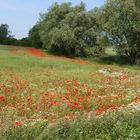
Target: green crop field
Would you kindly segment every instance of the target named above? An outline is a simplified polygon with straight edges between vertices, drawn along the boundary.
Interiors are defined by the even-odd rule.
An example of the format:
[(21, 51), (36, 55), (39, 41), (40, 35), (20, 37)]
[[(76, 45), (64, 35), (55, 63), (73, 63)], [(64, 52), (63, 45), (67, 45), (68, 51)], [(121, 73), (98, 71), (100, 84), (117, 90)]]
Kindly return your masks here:
[[(55, 56), (46, 54), (43, 51), (36, 49), (24, 47), (6, 46), (0, 46), (0, 140), (54, 140), (52, 139), (59, 140), (98, 140), (129, 140), (131, 139), (136, 140), (140, 139), (140, 82), (140, 68), (135, 69), (123, 66), (123, 68), (119, 66), (115, 65), (100, 64), (93, 61), (67, 58), (59, 56)], [(110, 49), (106, 51), (112, 55), (116, 54)]]

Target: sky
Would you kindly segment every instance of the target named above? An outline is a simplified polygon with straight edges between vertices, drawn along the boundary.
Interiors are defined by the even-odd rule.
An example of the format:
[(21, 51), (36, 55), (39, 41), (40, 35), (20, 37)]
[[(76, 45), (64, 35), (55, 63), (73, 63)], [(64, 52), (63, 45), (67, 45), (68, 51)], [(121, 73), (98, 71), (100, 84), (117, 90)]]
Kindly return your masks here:
[(27, 37), (28, 35), (28, 31), (35, 25), (39, 18), (39, 14), (42, 13), (47, 12), (47, 10), (53, 3), (58, 2), (56, 3), (70, 2), (74, 5), (77, 5), (82, 1), (86, 4), (87, 11), (95, 7), (98, 7), (104, 4), (105, 0), (4, 0), (0, 0), (0, 24), (8, 24), (12, 33), (12, 34), (14, 37), (20, 39), (18, 38)]

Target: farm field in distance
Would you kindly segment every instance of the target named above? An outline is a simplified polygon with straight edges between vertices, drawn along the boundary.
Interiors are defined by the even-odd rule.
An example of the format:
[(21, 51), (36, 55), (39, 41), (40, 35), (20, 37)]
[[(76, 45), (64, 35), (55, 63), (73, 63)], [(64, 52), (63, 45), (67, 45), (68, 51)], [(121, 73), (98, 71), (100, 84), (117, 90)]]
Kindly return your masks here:
[[(13, 139), (45, 139), (84, 139), (82, 140), (99, 139), (114, 140), (119, 138), (124, 139), (140, 139), (140, 126), (139, 128), (140, 120), (140, 70), (138, 70), (127, 68), (122, 68), (118, 66), (112, 65), (99, 64), (94, 62), (90, 62), (86, 60), (66, 58), (64, 57), (49, 55), (42, 51), (34, 48), (10, 46), (0, 46), (0, 132), (1, 130), (0, 139), (9, 139), (13, 137)], [(23, 131), (24, 135), (21, 135)]]

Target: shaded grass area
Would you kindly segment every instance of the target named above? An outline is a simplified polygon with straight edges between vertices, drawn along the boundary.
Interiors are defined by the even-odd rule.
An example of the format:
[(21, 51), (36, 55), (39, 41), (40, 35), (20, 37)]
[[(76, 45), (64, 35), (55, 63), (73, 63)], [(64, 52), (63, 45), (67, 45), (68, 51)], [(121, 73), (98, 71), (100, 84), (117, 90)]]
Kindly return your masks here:
[(129, 61), (126, 57), (122, 56), (114, 55), (115, 56), (111, 55), (113, 56), (109, 55), (111, 56), (107, 55), (102, 57), (94, 59), (92, 59), (96, 62), (102, 64), (110, 64), (108, 65), (116, 64), (117, 66), (117, 64), (121, 66), (122, 65), (126, 66), (125, 65), (127, 66), (128, 65), (130, 65)]
[(126, 57), (117, 55), (117, 54), (114, 47), (108, 47), (107, 49), (106, 47), (106, 51), (105, 55), (99, 58), (95, 59), (96, 62), (102, 64), (109, 64), (109, 65), (113, 64), (124, 65), (128, 65), (129, 63), (129, 61)]
[(114, 47), (109, 47), (106, 49), (106, 53), (105, 55), (98, 58), (89, 58), (89, 61), (99, 63), (97, 64), (102, 64), (113, 65), (125, 68), (135, 69), (136, 70), (140, 70), (140, 66), (131, 64), (128, 58), (127, 57), (118, 55), (115, 50)]
[[(81, 59), (85, 60), (89, 60), (90, 62), (94, 62), (98, 64), (109, 65), (119, 66), (120, 67), (133, 69), (138, 70), (140, 70), (140, 66), (132, 64), (130, 62), (128, 58), (124, 56), (117, 55), (116, 51), (115, 51), (114, 47), (110, 47), (106, 48), (106, 50), (105, 55), (101, 56), (102, 57), (90, 58), (82, 58), (81, 56)], [(59, 55), (45, 50), (44, 50), (47, 54), (52, 55)], [(61, 54), (60, 56), (62, 56)]]

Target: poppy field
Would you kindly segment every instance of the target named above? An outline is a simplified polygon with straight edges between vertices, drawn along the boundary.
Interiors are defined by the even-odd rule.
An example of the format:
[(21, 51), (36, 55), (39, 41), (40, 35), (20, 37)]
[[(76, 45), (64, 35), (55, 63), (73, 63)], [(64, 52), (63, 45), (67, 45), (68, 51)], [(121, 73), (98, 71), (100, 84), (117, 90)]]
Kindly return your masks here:
[(126, 109), (127, 107), (131, 107), (131, 113), (134, 113), (140, 110), (140, 106), (138, 106), (140, 101), (140, 71), (127, 68), (122, 68), (118, 66), (110, 65), (105, 65), (78, 59), (74, 59), (57, 56), (48, 55), (41, 50), (36, 49), (32, 48), (23, 47), (7, 46), (0, 46), (0, 130), (5, 130), (13, 128), (16, 129), (20, 127), (32, 127), (39, 123), (45, 122), (49, 124), (52, 124), (62, 120), (66, 122), (73, 122), (76, 118), (83, 117), (89, 118), (102, 116), (107, 112), (112, 112)]

